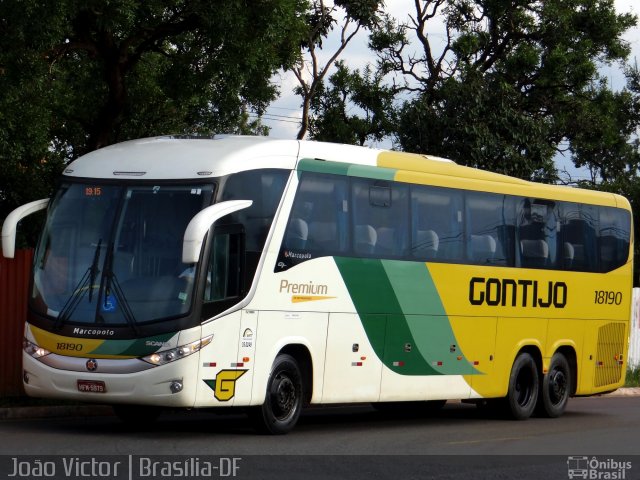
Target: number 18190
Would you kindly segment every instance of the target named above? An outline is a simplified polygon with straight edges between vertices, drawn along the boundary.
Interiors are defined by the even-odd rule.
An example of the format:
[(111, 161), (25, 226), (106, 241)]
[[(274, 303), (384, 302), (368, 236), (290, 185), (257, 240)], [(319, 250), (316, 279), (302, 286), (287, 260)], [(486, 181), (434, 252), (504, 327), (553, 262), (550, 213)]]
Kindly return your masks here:
[(594, 304), (620, 305), (622, 301), (622, 292), (611, 291), (599, 290), (595, 290)]

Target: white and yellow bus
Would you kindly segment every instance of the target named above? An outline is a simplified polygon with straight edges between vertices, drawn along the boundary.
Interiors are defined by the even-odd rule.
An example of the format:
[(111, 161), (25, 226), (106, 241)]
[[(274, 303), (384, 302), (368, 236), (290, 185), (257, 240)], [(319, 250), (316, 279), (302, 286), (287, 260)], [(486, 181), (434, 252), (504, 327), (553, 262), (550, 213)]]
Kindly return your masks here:
[(436, 157), (333, 144), (245, 137), (202, 139), (160, 137), (117, 144), (86, 155), (67, 165), (54, 198), (24, 205), (6, 218), (2, 233), (4, 256), (13, 256), (16, 222), (31, 212), (48, 207), (47, 221), (35, 254), (23, 353), (24, 387), (28, 395), (112, 404), (124, 420), (150, 419), (162, 408), (243, 407), (267, 433), (284, 433), (292, 429), (306, 404), (420, 402), (427, 407), (452, 399), (481, 402), (494, 398), (511, 417), (524, 420), (535, 412), (555, 418), (564, 412), (568, 398), (615, 390), (624, 382), (632, 284), (632, 224), (629, 201), (614, 194), (537, 184), (458, 165)]

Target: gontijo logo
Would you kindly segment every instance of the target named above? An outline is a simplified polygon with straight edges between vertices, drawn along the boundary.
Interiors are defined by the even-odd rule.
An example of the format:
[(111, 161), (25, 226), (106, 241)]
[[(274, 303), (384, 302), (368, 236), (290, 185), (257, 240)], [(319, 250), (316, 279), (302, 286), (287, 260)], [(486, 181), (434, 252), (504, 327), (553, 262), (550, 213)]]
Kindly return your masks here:
[(553, 281), (541, 282), (535, 280), (499, 278), (471, 277), (469, 284), (469, 302), (473, 305), (505, 306), (518, 307), (549, 308), (564, 308), (567, 303), (568, 291), (566, 283)]
[(236, 382), (239, 378), (247, 372), (247, 370), (220, 370), (214, 380), (206, 379), (202, 379), (214, 392), (214, 397), (218, 400), (224, 402), (231, 400), (235, 396)]
[(311, 281), (304, 283), (291, 282), (286, 279), (280, 280), (279, 293), (293, 294), (291, 298), (292, 303), (296, 303), (320, 300), (323, 300), (335, 298), (334, 296), (328, 296), (329, 288), (327, 285), (321, 284), (315, 284)]

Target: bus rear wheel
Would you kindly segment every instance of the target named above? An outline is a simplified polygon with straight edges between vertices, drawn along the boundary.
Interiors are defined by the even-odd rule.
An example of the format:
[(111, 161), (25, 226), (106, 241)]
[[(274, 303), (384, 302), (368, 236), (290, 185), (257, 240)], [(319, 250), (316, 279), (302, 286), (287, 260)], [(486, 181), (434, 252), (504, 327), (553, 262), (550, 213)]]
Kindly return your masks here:
[(555, 418), (561, 416), (564, 412), (570, 395), (571, 377), (571, 372), (568, 361), (564, 355), (560, 353), (555, 353), (551, 359), (547, 373), (543, 379), (537, 409), (539, 414), (551, 418)]
[(529, 353), (523, 352), (517, 356), (512, 367), (509, 382), (508, 392), (506, 398), (507, 412), (511, 418), (518, 420), (523, 420), (529, 418), (533, 413), (537, 403), (539, 388), (539, 378), (538, 369), (535, 361)]
[(267, 385), (265, 400), (262, 406), (256, 407), (250, 411), (250, 416), (256, 429), (262, 433), (273, 434), (286, 434), (294, 428), (299, 418), (303, 404), (303, 384), (300, 369), (295, 359), (290, 355), (282, 354), (275, 359)]

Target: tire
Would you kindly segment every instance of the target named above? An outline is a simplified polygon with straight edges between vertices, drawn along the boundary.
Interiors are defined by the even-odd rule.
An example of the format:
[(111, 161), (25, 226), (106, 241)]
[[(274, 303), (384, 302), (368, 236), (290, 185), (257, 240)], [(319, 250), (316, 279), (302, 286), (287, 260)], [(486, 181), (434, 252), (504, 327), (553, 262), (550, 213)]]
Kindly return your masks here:
[(560, 416), (564, 413), (570, 394), (572, 378), (569, 364), (565, 356), (560, 353), (555, 353), (551, 359), (548, 370), (542, 381), (542, 387), (539, 394), (537, 411), (541, 416), (545, 416), (551, 418), (556, 418)]
[(130, 427), (142, 427), (151, 425), (155, 422), (162, 412), (162, 409), (158, 407), (138, 405), (112, 405), (112, 408), (116, 416), (126, 425)]
[(253, 408), (250, 412), (250, 416), (256, 430), (262, 433), (277, 435), (289, 433), (295, 426), (299, 418), (302, 409), (304, 396), (303, 385), (300, 369), (296, 361), (291, 355), (281, 354), (275, 359), (267, 385), (265, 400), (262, 406)]
[(532, 356), (528, 353), (524, 352), (517, 356), (512, 367), (506, 401), (508, 415), (515, 420), (523, 420), (529, 418), (534, 412), (537, 402), (540, 384), (538, 369)]

